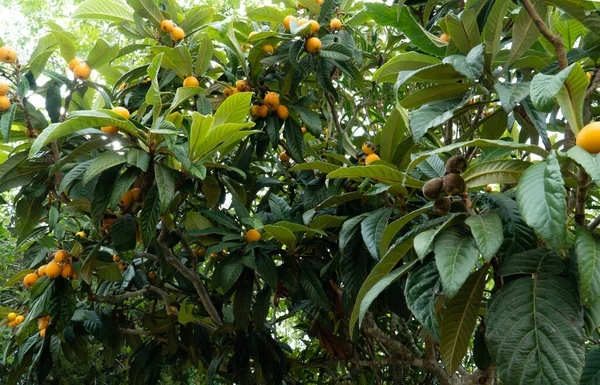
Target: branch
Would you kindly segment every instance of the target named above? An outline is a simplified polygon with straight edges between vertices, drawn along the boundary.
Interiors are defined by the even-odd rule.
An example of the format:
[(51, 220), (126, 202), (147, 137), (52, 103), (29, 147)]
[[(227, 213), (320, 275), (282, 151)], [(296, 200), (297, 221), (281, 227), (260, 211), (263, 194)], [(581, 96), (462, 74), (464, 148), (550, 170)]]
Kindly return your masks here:
[(112, 295), (100, 296), (93, 293), (88, 293), (88, 300), (94, 302), (114, 304), (117, 304), (126, 300), (134, 297), (141, 296), (148, 292), (147, 285), (145, 287), (139, 290), (125, 293), (117, 295)]
[(337, 109), (337, 108), (334, 103), (329, 94), (325, 93), (326, 99), (330, 108), (332, 116), (333, 119), (332, 119), (337, 131), (342, 134), (343, 130), (343, 129), (339, 120), (339, 115)]

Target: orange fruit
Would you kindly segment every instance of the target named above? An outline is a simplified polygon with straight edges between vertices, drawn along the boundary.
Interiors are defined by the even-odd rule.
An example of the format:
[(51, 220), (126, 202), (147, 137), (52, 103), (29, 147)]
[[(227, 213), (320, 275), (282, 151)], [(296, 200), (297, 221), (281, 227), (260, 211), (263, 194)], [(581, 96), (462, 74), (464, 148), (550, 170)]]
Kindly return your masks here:
[(16, 313), (12, 312), (7, 315), (8, 322), (9, 321), (14, 321), (16, 319), (17, 315)]
[(261, 106), (257, 105), (253, 105), (250, 110), (250, 115), (255, 118), (260, 117), (261, 110)]
[(61, 271), (62, 269), (60, 265), (55, 261), (51, 261), (51, 262), (47, 264), (45, 274), (50, 278), (56, 278), (61, 275)]
[(324, 4), (324, 0), (316, 0), (316, 3), (320, 5), (323, 5)]
[(234, 94), (234, 90), (238, 90), (231, 87), (228, 87), (224, 89), (223, 93), (225, 97), (226, 98)]
[(237, 81), (236, 82), (236, 88), (241, 92), (245, 91), (246, 89), (247, 84), (246, 83), (244, 80), (239, 80)]
[(290, 157), (285, 151), (284, 151), (279, 154), (279, 158), (281, 162), (289, 162), (291, 158)]
[(4, 47), (0, 47), (0, 61), (7, 63), (14, 63), (17, 59), (17, 54), (16, 50), (11, 47), (7, 46), (2, 46)]
[(259, 110), (260, 116), (260, 117), (265, 118), (267, 117), (269, 112), (269, 108), (265, 105), (261, 105), (263, 106), (260, 106), (260, 112)]
[(5, 81), (0, 81), (0, 96), (6, 95), (9, 91), (9, 87), (8, 83), (4, 82)]
[(91, 73), (91, 69), (87, 63), (85, 62), (80, 62), (79, 64), (74, 67), (73, 72), (76, 78), (80, 80), (86, 80), (90, 77)]
[(367, 156), (365, 159), (365, 163), (366, 165), (370, 164), (370, 163), (375, 161), (380, 160), (380, 158), (377, 154), (373, 153), (368, 155)]
[(266, 44), (261, 47), (261, 48), (264, 52), (269, 53), (273, 53), (274, 51), (274, 47), (270, 44)]
[(9, 328), (13, 328), (15, 325), (15, 321), (11, 321), (10, 322), (9, 321), (7, 325)]
[(289, 116), (289, 111), (287, 107), (282, 105), (279, 105), (276, 111), (277, 111), (277, 114), (280, 119), (283, 120), (287, 119)]
[(102, 131), (108, 134), (112, 134), (113, 135), (118, 133), (119, 132), (119, 128), (116, 126), (103, 126), (105, 127), (101, 127), (101, 131)]
[(190, 77), (186, 77), (183, 83), (183, 86), (186, 87), (197, 87), (199, 86), (199, 82), (197, 78), (194, 76), (188, 76)]
[(39, 276), (35, 273), (29, 273), (31, 274), (27, 274), (24, 278), (23, 283), (26, 288), (31, 288), (35, 282), (39, 279)]
[(369, 154), (373, 154), (375, 151), (375, 145), (371, 142), (368, 141), (364, 143), (361, 148), (363, 153), (369, 155)]
[(304, 135), (307, 131), (306, 127), (304, 126), (303, 127), (302, 125), (301, 130)]
[(63, 265), (61, 271), (61, 276), (66, 279), (72, 276), (74, 272), (73, 266), (69, 263), (67, 263)]
[(174, 27), (171, 32), (171, 36), (173, 40), (178, 41), (183, 40), (185, 37), (185, 33), (183, 29), (179, 27)]
[(341, 29), (342, 27), (342, 22), (337, 18), (333, 18), (330, 23), (330, 27), (333, 31), (337, 31)]
[(271, 111), (275, 111), (278, 109), (279, 105), (279, 96), (277, 93), (273, 92), (267, 92), (267, 93), (264, 98), (264, 105), (266, 105)]
[(48, 319), (46, 318), (40, 318), (38, 322), (39, 322), (38, 329), (41, 330), (46, 329), (49, 323)]
[(488, 192), (489, 193), (493, 191), (493, 189), (491, 185), (487, 185), (485, 189), (487, 193)]
[(43, 265), (39, 267), (37, 273), (39, 277), (41, 277), (45, 275), (46, 265)]
[(71, 60), (68, 65), (69, 66), (69, 70), (74, 71), (74, 68), (82, 62), (83, 61), (77, 58), (75, 58)]
[(7, 96), (1, 95), (0, 98), (0, 112), (3, 112), (9, 109), (11, 104), (11, 102), (9, 98)]
[(592, 122), (587, 125), (581, 129), (577, 136), (576, 141), (577, 146), (581, 147), (591, 154), (595, 154), (600, 152), (600, 122)]
[(129, 207), (129, 206), (133, 200), (133, 195), (131, 191), (126, 191), (128, 192), (125, 192), (120, 200), (118, 205), (123, 208)]
[(246, 242), (250, 243), (261, 239), (261, 234), (255, 229), (251, 229), (246, 232), (245, 237)]
[(113, 255), (113, 261), (116, 262), (120, 262), (120, 257), (117, 255)]
[(311, 33), (314, 34), (320, 29), (320, 26), (318, 22), (314, 20), (309, 20), (309, 22), (311, 25)]
[(76, 237), (78, 237), (82, 239), (86, 238), (86, 233), (84, 231), (80, 231), (76, 233)]
[(283, 23), (284, 27), (286, 31), (290, 31), (290, 25), (291, 21), (297, 22), (297, 20), (294, 16), (290, 15), (289, 15), (284, 18)]
[(46, 334), (46, 329), (42, 329), (41, 331), (40, 329), (39, 335), (40, 333), (40, 337), (44, 338)]
[(22, 315), (18, 315), (15, 319), (14, 321), (16, 325), (20, 325), (24, 320), (26, 318)]
[(157, 278), (157, 274), (155, 272), (151, 271), (148, 274), (148, 278), (152, 280), (156, 279)]
[(121, 107), (120, 106), (113, 108), (112, 111), (115, 112), (120, 115), (126, 119), (128, 119), (130, 118), (130, 114), (128, 110), (124, 107)]
[(141, 190), (138, 188), (134, 188), (130, 190), (132, 195), (132, 199), (133, 201), (137, 201), (139, 197)]
[(319, 52), (322, 46), (321, 40), (316, 37), (310, 37), (306, 42), (306, 46), (305, 44), (306, 51), (310, 53), (314, 53)]
[(160, 24), (160, 28), (163, 32), (167, 33), (172, 31), (175, 27), (175, 25), (172, 20), (163, 20)]
[(67, 251), (63, 250), (59, 250), (55, 253), (54, 260), (59, 263), (64, 261), (68, 259), (70, 255), (69, 254)]
[(120, 270), (124, 270), (128, 267), (124, 264), (119, 264), (118, 267)]
[(441, 40), (447, 42), (447, 43), (450, 42), (451, 38), (448, 34), (444, 33), (440, 36), (440, 38)]

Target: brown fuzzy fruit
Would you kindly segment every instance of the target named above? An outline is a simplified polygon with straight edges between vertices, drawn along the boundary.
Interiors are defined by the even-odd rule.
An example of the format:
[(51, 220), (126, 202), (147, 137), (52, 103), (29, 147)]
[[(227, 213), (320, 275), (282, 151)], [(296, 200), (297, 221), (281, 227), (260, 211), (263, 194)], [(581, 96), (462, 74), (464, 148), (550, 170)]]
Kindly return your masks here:
[(445, 167), (445, 170), (447, 174), (452, 173), (459, 173), (463, 172), (467, 169), (468, 165), (466, 158), (460, 155), (456, 155), (451, 157), (447, 160)]
[(423, 194), (425, 198), (429, 200), (436, 201), (446, 196), (443, 188), (444, 182), (444, 178), (438, 177), (440, 178), (435, 178), (428, 181), (423, 187)]
[(435, 201), (433, 208), (436, 213), (441, 216), (445, 215), (449, 212), (452, 203), (450, 198), (449, 197), (445, 197), (443, 198)]
[(466, 185), (464, 179), (457, 173), (449, 173), (448, 175), (444, 176), (443, 181), (443, 188), (446, 193), (451, 196), (456, 195), (463, 194), (466, 190)]

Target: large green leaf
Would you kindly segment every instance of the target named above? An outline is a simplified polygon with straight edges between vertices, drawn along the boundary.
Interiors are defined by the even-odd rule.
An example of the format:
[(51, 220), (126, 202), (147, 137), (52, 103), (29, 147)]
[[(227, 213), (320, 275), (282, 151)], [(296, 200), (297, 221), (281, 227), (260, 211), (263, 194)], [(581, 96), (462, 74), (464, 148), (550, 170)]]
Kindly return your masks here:
[(598, 185), (600, 182), (600, 158), (591, 154), (582, 148), (578, 146), (574, 146), (567, 152), (567, 156), (575, 161), (585, 169), (585, 170)]
[(531, 164), (529, 162), (513, 159), (501, 159), (478, 163), (468, 169), (463, 175), (468, 188), (472, 188), (484, 186), (491, 184), (514, 184), (518, 183), (522, 175)]
[(107, 64), (118, 55), (119, 51), (118, 45), (112, 44), (101, 38), (96, 41), (94, 45), (88, 54), (86, 62), (91, 68), (98, 68), (102, 67)]
[(460, 290), (449, 302), (443, 315), (441, 326), (440, 351), (445, 366), (448, 373), (453, 373), (456, 371), (467, 351), (472, 334), (476, 325), (486, 283), (486, 279), (488, 268), (488, 264), (470, 276)]
[(111, 151), (107, 151), (94, 158), (91, 164), (87, 167), (83, 176), (83, 183), (86, 184), (94, 178), (105, 170), (109, 168), (126, 162), (126, 157), (116, 152)]
[(600, 299), (600, 242), (596, 239), (583, 227), (578, 227), (576, 231), (575, 242), (575, 253), (577, 258), (577, 262), (579, 274), (580, 295), (584, 305), (588, 307), (592, 305)]
[[(466, 55), (481, 42), (479, 30), (477, 23), (477, 16), (474, 10), (468, 9), (460, 13), (460, 20), (451, 14), (447, 15), (444, 19), (448, 34), (452, 37), (452, 41), (461, 52)], [(483, 63), (483, 54), (480, 59)]]
[(298, 164), (291, 168), (290, 171), (311, 170), (317, 170), (324, 173), (329, 173), (334, 171), (340, 168), (340, 166), (331, 163), (320, 161), (314, 161)]
[(526, 223), (534, 229), (538, 235), (554, 249), (558, 250), (565, 249), (567, 244), (566, 193), (559, 163), (555, 155), (551, 154), (544, 162), (540, 162), (528, 168), (523, 175), (517, 188), (516, 195), (519, 210)]
[(517, 83), (496, 83), (494, 86), (497, 92), (503, 108), (508, 113), (513, 110), (515, 106), (528, 96), (530, 92), (530, 83), (521, 81)]
[(380, 153), (381, 159), (387, 162), (393, 162), (397, 147), (401, 140), (405, 138), (408, 131), (409, 124), (407, 111), (401, 107), (397, 107), (392, 109), (392, 110), (386, 121), (381, 133), (380, 146)]
[(363, 239), (368, 251), (376, 260), (380, 259), (380, 242), (384, 231), (388, 223), (389, 218), (392, 214), (392, 210), (388, 208), (383, 208), (371, 213), (362, 220), (361, 225), (361, 230)]
[(439, 100), (455, 98), (460, 98), (473, 86), (468, 83), (451, 83), (449, 84), (445, 84), (430, 86), (424, 88), (410, 93), (399, 102), (401, 106), (407, 109), (419, 108), (424, 104), (434, 101)]
[(422, 325), (438, 340), (440, 339), (439, 322), (436, 310), (437, 304), (441, 297), (441, 285), (440, 278), (434, 258), (430, 258), (425, 261), (423, 265), (415, 267), (408, 276), (405, 289), (405, 296), (407, 305), (413, 314), (415, 318)]
[(86, 19), (98, 19), (118, 22), (125, 21), (133, 23), (133, 9), (129, 8), (124, 2), (119, 2), (111, 0), (88, 0), (78, 6), (76, 10), (73, 12), (72, 17)]
[[(512, 28), (512, 42), (510, 52), (504, 67), (505, 72), (517, 59), (521, 58), (522, 54), (526, 51), (533, 45), (540, 35), (540, 31), (535, 24), (534, 20), (530, 17), (525, 7), (522, 7), (519, 12)], [(548, 7), (545, 3), (540, 1), (535, 6), (537, 12), (543, 20), (545, 20)]]
[(401, 53), (395, 56), (379, 68), (373, 75), (373, 80), (380, 82), (396, 82), (399, 71), (412, 71), (436, 64), (440, 64), (441, 60), (432, 56), (414, 52), (407, 52), (405, 53)]
[(493, 213), (487, 213), (489, 214), (473, 215), (467, 218), (465, 222), (470, 228), (476, 244), (481, 254), (486, 262), (489, 262), (495, 255), (504, 241), (502, 222), (499, 216)]
[(427, 133), (428, 129), (441, 125), (454, 116), (454, 110), (462, 104), (462, 99), (448, 99), (424, 105), (418, 109), (411, 112), (410, 117), (410, 124), (414, 142), (417, 142)]
[(546, 112), (551, 112), (555, 105), (556, 105), (555, 98), (562, 88), (564, 83), (574, 67), (574, 64), (554, 75), (550, 75), (539, 73), (535, 75), (531, 82), (530, 89), (531, 99), (535, 107), (540, 110)]
[(162, 164), (156, 163), (155, 162), (154, 167), (155, 176), (160, 198), (161, 206), (161, 213), (165, 211), (169, 206), (175, 194), (175, 185), (176, 179), (174, 170)]
[(600, 348), (594, 348), (588, 352), (583, 371), (579, 384), (582, 385), (596, 385), (600, 384)]
[[(538, 271), (530, 276), (507, 280), (499, 291), (492, 296), (488, 303), (486, 320), (487, 324), (486, 338), (491, 356), (498, 369), (500, 379), (507, 384), (535, 385), (543, 384), (569, 385), (578, 383), (584, 359), (583, 312), (576, 284), (567, 277)], [(538, 269), (543, 264), (538, 261)]]
[(433, 203), (429, 203), (421, 208), (413, 211), (396, 220), (388, 225), (385, 229), (382, 235), (380, 245), (380, 249), (384, 254), (387, 253), (388, 249), (394, 238), (403, 227), (415, 218), (424, 213), (432, 209)]
[(144, 245), (149, 245), (156, 232), (156, 227), (159, 221), (161, 210), (161, 202), (157, 186), (151, 187), (146, 195), (140, 214), (140, 231)]
[(486, 22), (484, 26), (483, 33), (484, 43), (487, 55), (488, 53), (490, 58), (485, 61), (491, 66), (496, 55), (500, 49), (501, 44), (502, 32), (504, 24), (504, 19), (510, 0), (495, 0), (491, 9), (487, 16)]
[(340, 178), (371, 178), (386, 183), (396, 184), (404, 182), (404, 185), (410, 187), (421, 188), (424, 184), (424, 182), (413, 178), (391, 167), (383, 165), (370, 165), (368, 166), (358, 166), (341, 168), (328, 174), (327, 178), (331, 179)]
[(206, 72), (210, 65), (213, 56), (214, 48), (212, 41), (208, 35), (204, 35), (200, 41), (198, 45), (198, 51), (196, 59), (195, 68), (195, 72), (196, 76), (202, 76)]
[(436, 262), (444, 290), (444, 294), (449, 297), (453, 297), (459, 290), (470, 274), (477, 261), (479, 254), (474, 241), (470, 234), (461, 228), (456, 227), (448, 229), (437, 235), (434, 244), (434, 251)]
[(282, 226), (267, 225), (263, 227), (263, 230), (275, 238), (284, 245), (291, 251), (295, 250), (296, 238), (292, 230)]
[(564, 84), (556, 95), (557, 102), (561, 108), (562, 113), (569, 123), (572, 130), (577, 134), (584, 127), (583, 116), (583, 109), (585, 96), (589, 83), (584, 71), (581, 67), (579, 63), (575, 63)]
[(456, 70), (458, 72), (462, 74), (472, 82), (479, 78), (483, 75), (484, 64), (483, 45), (481, 44), (472, 48), (466, 56), (456, 54), (448, 56), (443, 59), (443, 63), (451, 64)]
[(450, 214), (445, 222), (437, 228), (421, 232), (415, 236), (414, 240), (413, 245), (415, 252), (422, 262), (432, 250), (435, 239), (437, 235), (443, 231), (452, 224), (455, 217), (462, 214)]

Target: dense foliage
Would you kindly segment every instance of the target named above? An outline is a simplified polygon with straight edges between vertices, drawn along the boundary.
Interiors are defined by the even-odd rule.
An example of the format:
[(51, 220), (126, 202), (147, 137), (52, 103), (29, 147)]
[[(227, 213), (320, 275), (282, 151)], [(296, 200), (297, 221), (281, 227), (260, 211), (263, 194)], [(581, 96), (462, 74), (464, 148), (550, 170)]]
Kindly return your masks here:
[(600, 384), (600, 335), (600, 239), (596, 236), (600, 173), (600, 123), (591, 123), (600, 116), (600, 2), (553, 0), (400, 1), (392, 6), (347, 0), (288, 0), (276, 6), (250, 5), (242, 13), (229, 5), (180, 7), (174, 0), (87, 0), (73, 12), (73, 19), (94, 21), (85, 27), (99, 34), (91, 42), (51, 21), (28, 59), (0, 40), (0, 127), (1, 138), (0, 193), (9, 192), (6, 211), (13, 216), (10, 249), (23, 254), (22, 267), (0, 290), (0, 324), (10, 332), (0, 367), (1, 384), (175, 383), (218, 384)]

